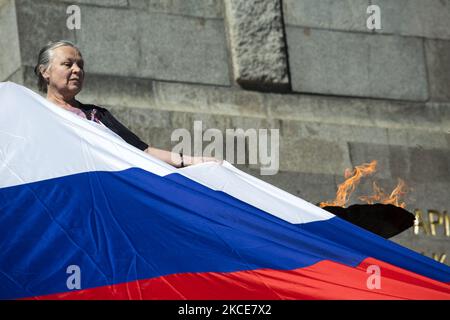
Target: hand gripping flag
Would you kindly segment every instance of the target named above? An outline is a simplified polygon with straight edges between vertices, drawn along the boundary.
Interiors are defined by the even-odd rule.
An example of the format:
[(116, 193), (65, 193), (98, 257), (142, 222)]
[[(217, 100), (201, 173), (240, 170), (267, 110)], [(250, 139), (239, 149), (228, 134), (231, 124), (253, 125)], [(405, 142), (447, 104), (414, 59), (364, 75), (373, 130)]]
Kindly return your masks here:
[(450, 299), (450, 268), (446, 266), (351, 224), (316, 206), (238, 170), (229, 164), (206, 163), (181, 169), (176, 169), (131, 146), (102, 125), (79, 117), (55, 105), (24, 87), (8, 82), (0, 84), (0, 298), (7, 299), (330, 299)]

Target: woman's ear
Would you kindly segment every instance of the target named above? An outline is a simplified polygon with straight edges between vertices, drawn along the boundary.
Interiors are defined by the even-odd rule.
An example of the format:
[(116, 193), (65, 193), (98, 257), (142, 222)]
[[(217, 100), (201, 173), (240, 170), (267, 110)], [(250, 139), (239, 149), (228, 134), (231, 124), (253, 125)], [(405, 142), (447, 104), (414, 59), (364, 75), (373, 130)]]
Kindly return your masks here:
[(49, 67), (46, 68), (42, 65), (39, 66), (39, 71), (44, 79), (48, 84), (50, 76), (49, 73)]

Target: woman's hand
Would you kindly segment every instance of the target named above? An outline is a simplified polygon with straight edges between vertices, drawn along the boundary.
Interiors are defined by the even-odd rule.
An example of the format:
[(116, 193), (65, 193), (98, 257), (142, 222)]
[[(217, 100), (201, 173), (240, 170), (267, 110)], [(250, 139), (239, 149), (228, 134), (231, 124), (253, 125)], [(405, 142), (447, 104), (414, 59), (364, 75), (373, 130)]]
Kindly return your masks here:
[(183, 155), (165, 150), (150, 147), (145, 150), (145, 152), (169, 164), (178, 168), (187, 166), (194, 165), (206, 162), (213, 162), (217, 163), (222, 164), (223, 160), (218, 159), (210, 157), (192, 157), (187, 155)]
[(214, 162), (220, 164), (222, 164), (223, 160), (221, 160), (211, 157), (193, 157), (185, 155), (183, 155), (184, 165), (185, 166), (195, 165), (198, 164), (206, 162)]

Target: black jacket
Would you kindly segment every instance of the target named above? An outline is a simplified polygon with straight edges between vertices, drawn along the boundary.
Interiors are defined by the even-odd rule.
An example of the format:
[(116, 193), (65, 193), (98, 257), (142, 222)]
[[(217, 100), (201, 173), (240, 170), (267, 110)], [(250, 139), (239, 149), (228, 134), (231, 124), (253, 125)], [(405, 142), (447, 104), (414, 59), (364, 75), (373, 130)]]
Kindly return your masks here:
[(87, 119), (95, 121), (99, 121), (107, 127), (118, 135), (128, 143), (143, 151), (149, 147), (149, 145), (141, 140), (141, 139), (121, 123), (106, 109), (95, 105), (85, 104), (80, 104), (79, 108), (86, 114)]

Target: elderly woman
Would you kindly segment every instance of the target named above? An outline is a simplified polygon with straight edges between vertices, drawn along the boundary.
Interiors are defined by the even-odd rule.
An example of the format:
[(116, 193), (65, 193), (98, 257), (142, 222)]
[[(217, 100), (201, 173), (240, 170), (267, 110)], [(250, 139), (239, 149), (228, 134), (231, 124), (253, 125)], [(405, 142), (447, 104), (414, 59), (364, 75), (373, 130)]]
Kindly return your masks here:
[(39, 90), (47, 94), (47, 99), (58, 106), (74, 113), (83, 118), (103, 124), (121, 137), (128, 143), (165, 162), (176, 167), (182, 167), (207, 161), (219, 161), (213, 158), (199, 157), (193, 157), (151, 147), (128, 129), (115, 118), (107, 109), (93, 105), (80, 103), (75, 97), (82, 90), (85, 73), (84, 70), (84, 62), (80, 50), (72, 43), (68, 41), (57, 41), (48, 44), (40, 50), (37, 64), (35, 68), (35, 72), (38, 77), (38, 84)]

